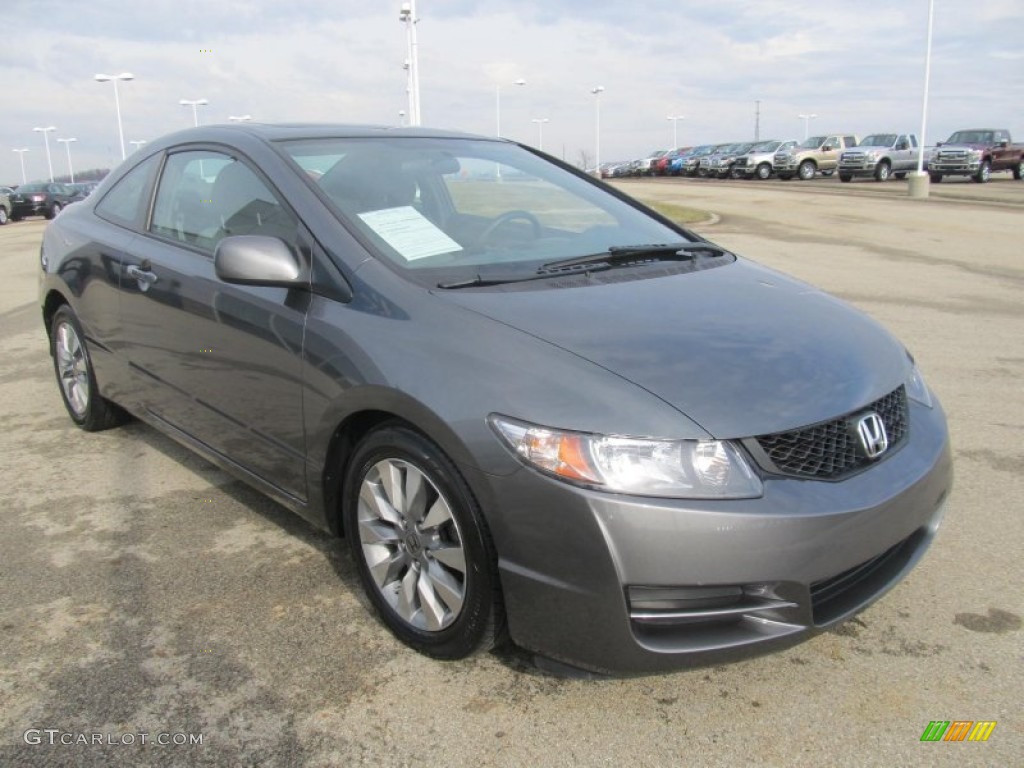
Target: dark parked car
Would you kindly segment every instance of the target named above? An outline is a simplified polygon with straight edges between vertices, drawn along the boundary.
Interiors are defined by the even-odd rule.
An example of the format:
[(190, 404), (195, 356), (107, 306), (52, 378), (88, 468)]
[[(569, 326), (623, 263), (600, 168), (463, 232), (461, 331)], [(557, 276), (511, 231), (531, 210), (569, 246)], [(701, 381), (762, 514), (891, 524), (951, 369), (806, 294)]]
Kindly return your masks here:
[(508, 638), (540, 656), (603, 673), (647, 672), (750, 655), (793, 643), (855, 614), (896, 584), (920, 558), (935, 535), (952, 478), (945, 417), (905, 348), (874, 321), (824, 292), (729, 253), (577, 170), (512, 142), (423, 129), (245, 125), (195, 128), (147, 145), (107, 178), (97, 192), (50, 223), (43, 238), (40, 302), (60, 391), (71, 419), (86, 431), (112, 427), (132, 413), (328, 531), (346, 535), (361, 583), (384, 623), (405, 643), (436, 658), (457, 659)]
[(51, 220), (65, 207), (84, 198), (83, 194), (79, 191), (66, 184), (51, 182), (40, 182), (20, 185), (10, 197), (12, 207), (11, 218), (16, 221), (29, 216), (43, 216)]

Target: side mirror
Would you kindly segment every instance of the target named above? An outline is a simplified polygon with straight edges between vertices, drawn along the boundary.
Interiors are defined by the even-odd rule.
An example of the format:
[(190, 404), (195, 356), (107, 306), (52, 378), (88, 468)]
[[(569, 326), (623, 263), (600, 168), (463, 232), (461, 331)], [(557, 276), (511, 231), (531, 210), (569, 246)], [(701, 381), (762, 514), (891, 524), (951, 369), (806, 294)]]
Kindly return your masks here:
[(936, 142), (936, 147), (940, 147), (946, 142), (938, 141), (940, 142)]
[(1009, 142), (1006, 140), (1004, 140), (999, 143), (1000, 148), (1006, 148), (1009, 146)]
[(256, 285), (295, 286), (308, 283), (309, 277), (307, 268), (286, 244), (278, 238), (261, 235), (238, 235), (223, 238), (216, 247), (214, 254), (215, 271), (219, 279), (229, 283)]

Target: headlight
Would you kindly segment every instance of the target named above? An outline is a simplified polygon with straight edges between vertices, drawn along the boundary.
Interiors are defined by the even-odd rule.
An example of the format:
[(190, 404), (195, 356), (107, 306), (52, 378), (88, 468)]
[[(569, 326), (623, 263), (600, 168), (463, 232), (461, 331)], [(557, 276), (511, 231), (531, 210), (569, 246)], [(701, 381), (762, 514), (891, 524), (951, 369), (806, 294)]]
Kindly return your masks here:
[(912, 367), (911, 372), (905, 383), (907, 397), (916, 402), (929, 408), (933, 408), (933, 402), (930, 391), (925, 383), (920, 371), (911, 357)]
[(523, 461), (544, 472), (564, 480), (608, 491), (660, 497), (703, 499), (758, 498), (764, 492), (760, 480), (753, 472), (739, 450), (729, 442), (713, 440), (660, 440), (609, 436), (552, 429), (492, 414), (488, 421), (501, 438)]
[(975, 149), (970, 149), (967, 154), (971, 160), (976, 160), (980, 159), (983, 153), (979, 150)]

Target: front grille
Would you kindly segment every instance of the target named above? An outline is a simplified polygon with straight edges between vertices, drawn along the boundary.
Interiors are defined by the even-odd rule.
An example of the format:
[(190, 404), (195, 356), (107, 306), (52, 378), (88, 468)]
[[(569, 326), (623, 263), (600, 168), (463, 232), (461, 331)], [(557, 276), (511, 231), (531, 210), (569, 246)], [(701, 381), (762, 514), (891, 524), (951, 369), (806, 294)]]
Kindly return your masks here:
[(740, 157), (735, 162), (735, 167), (747, 167), (747, 158)]
[(769, 472), (803, 478), (837, 480), (854, 472), (873, 461), (865, 453), (856, 432), (856, 424), (860, 416), (871, 411), (876, 412), (884, 423), (890, 452), (905, 439), (908, 429), (908, 420), (905, 387), (899, 388), (862, 409), (842, 417), (796, 430), (755, 437), (755, 441), (763, 451), (767, 460), (758, 462)]
[(938, 160), (955, 161), (960, 161), (965, 160), (967, 156), (967, 152), (963, 150), (955, 150), (951, 151), (940, 151), (938, 154)]

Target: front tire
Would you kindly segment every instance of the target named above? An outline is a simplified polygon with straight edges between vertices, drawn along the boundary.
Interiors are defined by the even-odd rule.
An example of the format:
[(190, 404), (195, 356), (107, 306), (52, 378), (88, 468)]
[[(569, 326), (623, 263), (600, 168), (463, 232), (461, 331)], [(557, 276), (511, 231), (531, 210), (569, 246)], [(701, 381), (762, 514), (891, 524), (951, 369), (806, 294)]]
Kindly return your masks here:
[(1019, 181), (1024, 179), (1024, 158), (1013, 168), (1012, 174), (1014, 179)]
[(52, 220), (59, 214), (62, 209), (61, 205), (55, 202), (46, 214), (45, 218)]
[(0, 206), (0, 226), (8, 224), (9, 218), (6, 208)]
[(989, 161), (983, 161), (976, 174), (971, 178), (977, 183), (986, 183), (990, 180), (991, 168)]
[(844, 183), (848, 183), (852, 181), (852, 174), (840, 173), (839, 176), (840, 181)]
[(115, 404), (100, 395), (88, 350), (84, 342), (85, 336), (75, 314), (67, 304), (57, 310), (51, 323), (50, 342), (54, 369), (62, 399), (70, 417), (78, 427), (86, 431), (100, 431), (117, 426), (128, 420), (128, 415)]
[(769, 179), (772, 173), (772, 168), (770, 164), (771, 163), (763, 162), (757, 166), (756, 173), (756, 177), (761, 180), (765, 180)]
[(876, 167), (874, 174), (876, 181), (880, 182), (884, 182), (889, 180), (891, 173), (891, 167), (889, 163), (885, 161), (881, 161)]
[(494, 549), (480, 507), (452, 461), (430, 439), (398, 422), (386, 424), (371, 433), (356, 447), (345, 476), (342, 509), (344, 529), (364, 589), (378, 615), (398, 639), (418, 651), (436, 659), (454, 660), (493, 648), (502, 634), (504, 619)]
[(929, 176), (931, 183), (939, 184), (943, 179), (943, 175), (939, 173), (930, 173)]
[(812, 160), (806, 160), (801, 162), (798, 169), (799, 178), (804, 181), (812, 180), (816, 173), (816, 166)]

